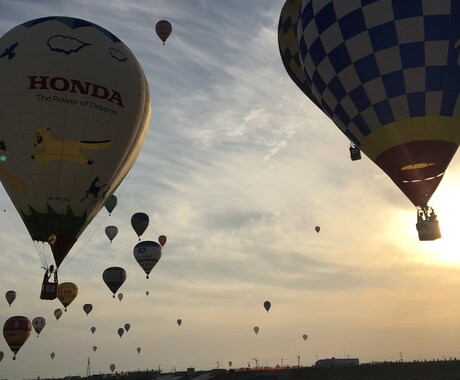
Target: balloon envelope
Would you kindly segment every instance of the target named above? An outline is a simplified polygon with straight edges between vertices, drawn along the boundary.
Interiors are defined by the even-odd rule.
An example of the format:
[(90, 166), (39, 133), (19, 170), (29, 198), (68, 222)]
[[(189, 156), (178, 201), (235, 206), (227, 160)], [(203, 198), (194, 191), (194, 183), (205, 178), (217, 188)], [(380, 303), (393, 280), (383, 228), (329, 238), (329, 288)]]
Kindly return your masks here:
[(124, 333), (124, 329), (123, 328), (119, 328), (118, 330), (118, 334), (121, 338)]
[(67, 307), (71, 304), (78, 294), (78, 289), (77, 285), (71, 282), (65, 282), (60, 284), (59, 283), (57, 290), (57, 296), (60, 302), (61, 302), (65, 309), (63, 310), (67, 311)]
[(308, 336), (309, 335), (305, 334), (302, 336), (305, 341), (307, 340)]
[(163, 44), (164, 45), (167, 39), (170, 35), (172, 31), (172, 26), (169, 21), (165, 20), (161, 20), (156, 23), (155, 29), (156, 33), (161, 40), (162, 40)]
[(122, 300), (124, 296), (123, 293), (119, 293), (117, 297), (118, 297), (119, 301), (123, 301)]
[(321, 227), (317, 226), (316, 225), (315, 230), (318, 234), (320, 232), (320, 228)]
[(46, 325), (46, 321), (44, 317), (34, 317), (32, 321), (32, 325), (34, 329), (37, 334), (38, 337), (40, 333)]
[(113, 294), (113, 298), (115, 298), (115, 294), (121, 286), (125, 281), (127, 277), (126, 272), (123, 268), (119, 267), (111, 267), (104, 270), (103, 275), (103, 280)]
[(59, 320), (63, 313), (62, 309), (55, 309), (54, 311), (54, 315), (57, 321), (58, 320)]
[(91, 330), (92, 334), (94, 334), (96, 330), (96, 327), (91, 327), (90, 332)]
[(105, 233), (108, 238), (109, 238), (110, 242), (117, 236), (118, 232), (118, 227), (114, 226), (110, 225), (112, 226), (107, 226), (105, 229)]
[(259, 327), (255, 326), (253, 330), (254, 330), (255, 334), (257, 335), (259, 331)]
[(116, 367), (115, 364), (111, 364), (110, 367), (111, 372), (113, 372), (114, 371)]
[(50, 354), (51, 359), (54, 359), (55, 355), (54, 351), (53, 353), (52, 351)]
[(110, 216), (112, 212), (115, 208), (117, 204), (117, 197), (113, 194), (109, 196), (104, 203), (105, 208), (106, 208), (109, 213)]
[(139, 354), (141, 351), (141, 347), (137, 347), (137, 353)]
[(182, 323), (182, 320), (181, 319), (177, 319), (177, 323), (179, 327)]
[(140, 236), (144, 233), (147, 228), (149, 224), (149, 219), (148, 215), (142, 212), (138, 212), (134, 214), (133, 214), (131, 218), (131, 223), (132, 227), (138, 236), (140, 241)]
[(93, 346), (92, 348), (94, 352), (97, 350), (97, 346)]
[(271, 306), (271, 302), (269, 301), (265, 301), (263, 305), (266, 311), (268, 312), (270, 310)]
[(282, 60), (287, 72), (308, 98), (322, 110), (355, 145), (383, 170), (415, 206), (424, 207), (438, 186), (460, 143), (460, 109), (457, 98), (460, 88), (460, 68), (458, 64), (458, 49), (457, 4), (449, 0), (436, 1), (438, 7), (435, 13), (430, 2), (411, 2), (386, 0), (366, 2), (357, 6), (351, 1), (317, 0), (287, 0), (282, 9), (279, 22), (278, 39)]
[(15, 27), (1, 37), (0, 44), (8, 54), (0, 62), (0, 115), (9, 115), (0, 119), (1, 152), (0, 179), (34, 241), (49, 244), (58, 268), (83, 231), (103, 206), (105, 199), (122, 181), (138, 156), (149, 126), (151, 108), (148, 84), (141, 66), (127, 46), (106, 29), (85, 20), (58, 16), (31, 20)]
[(133, 251), (134, 257), (138, 263), (142, 268), (146, 274), (148, 279), (151, 271), (159, 261), (162, 255), (162, 247), (157, 243), (153, 241), (141, 241), (134, 247)]
[(92, 310), (93, 308), (92, 304), (84, 304), (83, 307), (84, 312), (88, 315)]
[(2, 360), (4, 356), (4, 352), (2, 351), (0, 351), (0, 362)]
[(128, 323), (127, 322), (124, 326), (124, 328), (126, 331), (127, 332), (128, 332), (130, 328), (130, 324)]
[(163, 247), (166, 243), (167, 241), (167, 237), (164, 235), (160, 235), (158, 239), (159, 244)]
[(23, 345), (27, 340), (31, 333), (32, 325), (30, 321), (27, 317), (21, 316), (14, 316), (7, 319), (4, 324), (3, 329), (3, 334), (6, 341), (11, 350), (14, 354), (13, 359), (15, 359), (17, 353)]
[(10, 306), (16, 298), (16, 292), (13, 290), (9, 290), (5, 293), (5, 297), (9, 305)]

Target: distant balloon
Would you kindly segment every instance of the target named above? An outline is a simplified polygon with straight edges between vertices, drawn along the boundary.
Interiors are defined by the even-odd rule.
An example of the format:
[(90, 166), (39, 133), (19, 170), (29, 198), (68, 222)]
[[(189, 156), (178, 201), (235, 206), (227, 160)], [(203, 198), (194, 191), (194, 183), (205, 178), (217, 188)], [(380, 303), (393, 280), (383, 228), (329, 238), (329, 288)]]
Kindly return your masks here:
[(232, 363), (233, 365), (232, 361), (229, 361), (228, 363), (229, 367), (232, 367)]
[(147, 228), (149, 224), (149, 219), (148, 215), (142, 212), (138, 212), (138, 213), (133, 214), (131, 218), (131, 224), (139, 239), (140, 242), (141, 238), (141, 236), (145, 231)]
[(122, 336), (123, 335), (125, 330), (123, 328), (119, 328), (118, 330), (118, 334), (121, 338)]
[(141, 351), (141, 347), (137, 347), (137, 353), (139, 354)]
[(32, 325), (30, 321), (27, 317), (21, 316), (13, 316), (6, 320), (3, 327), (3, 334), (6, 341), (11, 350), (14, 354), (13, 359), (14, 361), (16, 358), (16, 354), (27, 340), (31, 333)]
[(148, 296), (149, 295), (149, 291), (147, 291), (144, 293)]
[(264, 305), (264, 307), (267, 312), (268, 313), (271, 307), (271, 302), (269, 301), (265, 301), (263, 305)]
[(309, 335), (305, 334), (302, 336), (305, 341), (307, 340), (308, 336)]
[(37, 334), (37, 338), (38, 337), (41, 331), (42, 331), (46, 324), (46, 321), (44, 317), (34, 317), (32, 321), (32, 325), (34, 329)]
[(96, 327), (91, 327), (90, 332), (91, 330), (92, 334), (94, 334), (96, 330)]
[(90, 315), (88, 314), (92, 311), (93, 307), (92, 304), (84, 304), (83, 307), (84, 312), (88, 315)]
[(115, 364), (111, 364), (109, 368), (110, 368), (111, 372), (113, 372), (114, 371), (116, 367)]
[(128, 323), (127, 322), (124, 326), (124, 328), (126, 331), (127, 332), (128, 332), (130, 328), (130, 324)]
[(166, 243), (167, 241), (167, 237), (164, 235), (160, 235), (158, 239), (159, 244), (163, 247)]
[(142, 241), (137, 243), (133, 250), (134, 257), (146, 274), (147, 280), (151, 271), (159, 261), (162, 255), (162, 247), (157, 242), (151, 241)]
[[(1, 173), (0, 179), (34, 241), (41, 247), (45, 244), (52, 252), (57, 269), (72, 247), (103, 206), (106, 199), (119, 185), (133, 165), (140, 151), (150, 124), (151, 107), (148, 83), (140, 64), (127, 46), (109, 31), (91, 22), (75, 18), (56, 16), (30, 20), (15, 27), (1, 37), (2, 52), (8, 51), (7, 59), (0, 59), (1, 84), (0, 91), (0, 103)], [(47, 252), (37, 248), (42, 259), (49, 261)], [(45, 99), (60, 99), (55, 101), (41, 101), (36, 98), (37, 93)], [(26, 64), (27, 70), (17, 71)], [(32, 117), (25, 122), (25, 114)]]
[(123, 301), (122, 300), (124, 296), (123, 293), (119, 293), (118, 296), (119, 301)]
[(113, 194), (109, 196), (104, 203), (105, 208), (106, 208), (109, 213), (110, 216), (112, 212), (113, 211), (117, 204), (117, 197)]
[(156, 33), (163, 43), (163, 46), (170, 35), (172, 31), (172, 26), (169, 21), (165, 20), (161, 20), (156, 23), (155, 29)]
[(10, 290), (5, 293), (5, 297), (9, 305), (10, 306), (16, 298), (16, 292), (14, 290)]
[(257, 326), (255, 326), (253, 330), (254, 330), (255, 334), (257, 335), (259, 331), (259, 327)]
[(316, 225), (315, 230), (318, 234), (320, 232), (320, 228), (321, 227), (317, 226)]
[(62, 309), (55, 309), (54, 311), (54, 315), (57, 321), (58, 320), (59, 320), (63, 313)]
[(123, 268), (117, 267), (111, 267), (104, 270), (103, 275), (103, 280), (113, 294), (113, 298), (115, 298), (115, 294), (121, 286), (125, 281), (127, 277), (126, 272)]
[(97, 346), (93, 346), (92, 348), (94, 352), (97, 350)]
[(59, 300), (65, 308), (64, 311), (67, 311), (67, 307), (71, 304), (78, 294), (78, 289), (77, 285), (71, 282), (66, 282), (59, 284), (57, 290), (57, 296)]
[(52, 351), (50, 354), (51, 359), (54, 359), (55, 355), (54, 351), (53, 353)]
[(179, 327), (182, 323), (182, 320), (181, 319), (177, 319), (177, 323)]
[(105, 227), (105, 233), (108, 238), (109, 238), (110, 242), (111, 244), (113, 240), (117, 235), (118, 233), (118, 227), (112, 225)]

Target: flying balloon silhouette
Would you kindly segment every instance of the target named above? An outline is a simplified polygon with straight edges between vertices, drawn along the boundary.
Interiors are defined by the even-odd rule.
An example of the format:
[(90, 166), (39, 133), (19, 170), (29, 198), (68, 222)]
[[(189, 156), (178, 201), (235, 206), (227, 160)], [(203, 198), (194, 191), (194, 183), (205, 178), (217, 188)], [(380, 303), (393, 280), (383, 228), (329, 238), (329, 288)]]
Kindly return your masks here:
[(91, 333), (94, 334), (96, 330), (96, 326), (95, 328), (94, 326), (90, 328)]
[(119, 293), (117, 297), (118, 297), (119, 301), (123, 301), (122, 300), (124, 296), (123, 293)]
[(128, 332), (130, 328), (130, 324), (128, 323), (127, 322), (124, 326), (124, 328), (126, 331), (127, 332)]
[(151, 103), (148, 82), (139, 63), (128, 47), (109, 31), (93, 23), (76, 18), (56, 16), (31, 20), (15, 27), (0, 38), (0, 46), (7, 48), (8, 55), (0, 61), (0, 114), (9, 116), (0, 120), (1, 151), (0, 180), (23, 221), (33, 241), (37, 243), (39, 254), (45, 268), (49, 267), (47, 250), (51, 250), (57, 269), (84, 230), (101, 209), (107, 197), (116, 189), (136, 160), (146, 136), (151, 114)]
[(46, 325), (46, 321), (44, 317), (34, 317), (32, 321), (32, 325), (34, 329), (37, 334), (37, 338), (38, 337), (40, 333)]
[(16, 360), (16, 355), (20, 349), (27, 340), (31, 333), (32, 325), (30, 321), (27, 317), (21, 316), (14, 316), (7, 319), (4, 324), (3, 329), (3, 334), (5, 339), (7, 343), (14, 355), (12, 360)]
[(4, 356), (4, 352), (2, 351), (0, 351), (0, 362), (1, 362)]
[(142, 212), (138, 212), (134, 214), (133, 214), (131, 218), (131, 224), (139, 239), (139, 241), (141, 240), (141, 236), (145, 231), (147, 228), (149, 224), (149, 219), (148, 215)]
[(149, 291), (147, 291), (144, 293), (148, 296), (149, 295)]
[(53, 314), (54, 314), (55, 317), (57, 321), (59, 320), (63, 313), (62, 309), (55, 309)]
[(259, 327), (257, 326), (256, 325), (253, 329), (256, 335), (257, 335), (259, 331)]
[(92, 348), (94, 352), (97, 350), (97, 346), (93, 346)]
[(229, 361), (228, 364), (231, 369), (233, 363), (231, 362), (233, 361)]
[(137, 352), (139, 355), (141, 351), (141, 347), (137, 347)]
[(109, 213), (109, 217), (115, 208), (117, 204), (117, 198), (116, 196), (112, 194), (113, 195), (108, 196), (105, 202), (104, 201), (104, 206), (107, 210)]
[(318, 234), (320, 232), (320, 228), (321, 227), (317, 226), (316, 225), (315, 230)]
[(179, 327), (182, 323), (182, 320), (181, 319), (177, 319), (177, 323)]
[(77, 285), (71, 282), (65, 282), (58, 285), (57, 294), (57, 296), (59, 300), (64, 307), (64, 311), (67, 311), (67, 307), (71, 304), (78, 294), (78, 289)]
[(457, 99), (460, 88), (460, 68), (458, 64), (458, 40), (460, 35), (457, 25), (457, 5), (449, 0), (439, 0), (434, 11), (431, 3), (420, 1), (412, 2), (385, 0), (356, 3), (336, 0), (287, 0), (281, 10), (278, 32), (279, 48), (284, 66), (290, 77), (311, 101), (333, 121), (352, 143), (382, 169), (417, 209), (417, 229), (420, 240), (434, 240), (441, 237), (437, 216), (428, 203), (441, 181), (460, 143), (460, 110)]
[(103, 275), (103, 280), (105, 284), (106, 284), (113, 294), (113, 298), (115, 298), (115, 294), (121, 286), (125, 281), (127, 277), (126, 272), (123, 268), (117, 267), (111, 267), (104, 270)]
[(13, 290), (9, 290), (5, 293), (5, 297), (10, 307), (11, 307), (11, 305), (16, 298), (16, 292)]
[(50, 354), (51, 359), (54, 359), (55, 355), (54, 351), (53, 353), (52, 351)]
[(123, 328), (119, 328), (118, 330), (118, 334), (120, 337), (121, 338), (124, 333), (125, 330)]
[(112, 240), (117, 236), (118, 232), (118, 227), (111, 225), (112, 226), (107, 226), (105, 229), (105, 233), (108, 238), (109, 238), (111, 244), (112, 242)]
[(166, 20), (161, 20), (156, 23), (155, 29), (156, 33), (163, 43), (163, 46), (170, 35), (172, 31), (172, 26), (170, 22)]
[(109, 367), (112, 373), (114, 371), (116, 367), (115, 364), (110, 364), (110, 367)]
[(268, 313), (271, 307), (271, 302), (269, 301), (265, 301), (263, 305), (265, 309), (267, 312)]
[(88, 314), (92, 311), (93, 307), (92, 304), (84, 304), (83, 307), (84, 312), (88, 315), (90, 315)]
[(309, 335), (305, 334), (302, 336), (305, 341), (307, 340), (308, 336)]
[(167, 241), (167, 237), (164, 235), (160, 235), (158, 238), (158, 240), (159, 244), (163, 247), (166, 243)]
[(133, 250), (134, 257), (146, 274), (147, 280), (151, 271), (159, 261), (162, 255), (162, 249), (161, 245), (156, 242), (152, 241), (142, 241), (137, 243)]

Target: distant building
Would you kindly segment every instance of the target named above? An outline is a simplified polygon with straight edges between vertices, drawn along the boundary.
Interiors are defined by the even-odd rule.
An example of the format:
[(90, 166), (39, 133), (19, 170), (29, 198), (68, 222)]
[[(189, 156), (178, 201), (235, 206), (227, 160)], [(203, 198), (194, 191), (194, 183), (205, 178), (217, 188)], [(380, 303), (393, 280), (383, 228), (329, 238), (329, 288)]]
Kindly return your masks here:
[(318, 360), (315, 364), (316, 367), (343, 367), (358, 366), (359, 364), (359, 359), (357, 358), (349, 358), (337, 359), (333, 357), (329, 359), (322, 359)]

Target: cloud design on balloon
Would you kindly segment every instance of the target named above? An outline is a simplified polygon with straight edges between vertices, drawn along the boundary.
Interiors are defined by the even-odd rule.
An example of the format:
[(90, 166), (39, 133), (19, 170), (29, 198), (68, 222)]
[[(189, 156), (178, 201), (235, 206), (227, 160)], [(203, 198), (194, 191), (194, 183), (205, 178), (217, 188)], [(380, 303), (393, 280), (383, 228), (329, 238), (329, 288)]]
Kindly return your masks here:
[(114, 48), (110, 48), (109, 51), (110, 55), (117, 60), (121, 62), (126, 61), (127, 59), (126, 55), (122, 52)]
[(90, 44), (81, 41), (75, 38), (68, 36), (60, 35), (56, 35), (48, 38), (47, 45), (49, 46), (50, 50), (55, 52), (62, 53), (69, 55), (73, 53), (76, 53), (83, 48), (90, 45)]

